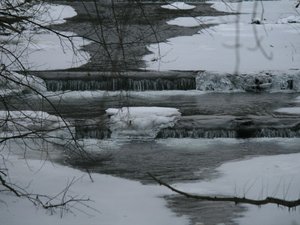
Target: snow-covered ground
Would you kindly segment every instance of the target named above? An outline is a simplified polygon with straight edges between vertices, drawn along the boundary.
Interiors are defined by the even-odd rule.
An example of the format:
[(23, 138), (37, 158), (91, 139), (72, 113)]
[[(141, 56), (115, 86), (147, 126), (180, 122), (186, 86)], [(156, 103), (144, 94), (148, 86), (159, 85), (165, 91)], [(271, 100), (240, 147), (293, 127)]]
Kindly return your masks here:
[[(73, 33), (69, 32), (60, 32), (60, 36), (52, 32), (41, 29), (34, 25), (29, 23), (30, 24), (26, 24), (25, 29), (20, 36), (18, 34), (14, 34), (7, 36), (0, 36), (0, 41), (6, 49), (13, 53), (15, 55), (5, 54), (1, 55), (2, 63), (6, 64), (9, 70), (21, 70), (25, 69), (36, 70), (61, 69), (77, 67), (86, 63), (90, 57), (88, 53), (81, 50), (81, 46), (88, 44), (89, 42)], [(38, 12), (36, 16), (33, 20), (34, 23), (38, 23), (44, 26), (51, 24), (65, 23), (65, 18), (75, 17), (76, 13), (72, 7), (61, 5), (44, 4), (35, 6), (32, 10)], [(17, 56), (18, 61), (14, 60)]]
[[(255, 72), (265, 70), (278, 70), (285, 71), (291, 69), (299, 69), (300, 53), (300, 41), (299, 34), (300, 24), (296, 23), (289, 23), (288, 20), (292, 18), (296, 22), (299, 15), (299, 9), (295, 9), (295, 1), (291, 0), (283, 0), (279, 1), (264, 1), (258, 2), (254, 1), (226, 4), (222, 2), (214, 2), (213, 7), (219, 10), (234, 12), (242, 12), (243, 14), (218, 17), (212, 18), (213, 17), (182, 18), (178, 18), (167, 23), (182, 26), (194, 26), (200, 23), (206, 23), (210, 24), (215, 23), (219, 25), (203, 30), (192, 36), (185, 36), (168, 39), (166, 43), (152, 44), (147, 48), (154, 53), (144, 57), (147, 63), (147, 69), (158, 70), (206, 70), (231, 73), (236, 72)], [(251, 24), (252, 20), (258, 20), (263, 24)]]

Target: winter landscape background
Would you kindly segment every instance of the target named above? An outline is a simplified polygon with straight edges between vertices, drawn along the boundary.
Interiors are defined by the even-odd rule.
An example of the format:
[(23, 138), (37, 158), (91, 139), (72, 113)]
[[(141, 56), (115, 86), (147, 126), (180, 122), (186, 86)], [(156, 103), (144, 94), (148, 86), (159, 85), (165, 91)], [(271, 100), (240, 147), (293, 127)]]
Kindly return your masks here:
[[(6, 225), (23, 224), (57, 224), (150, 225), (185, 224), (295, 225), (300, 224), (300, 207), (288, 208), (270, 204), (261, 206), (223, 202), (198, 201), (181, 196), (158, 184), (150, 177), (149, 173), (180, 190), (201, 195), (233, 196), (261, 199), (272, 197), (288, 200), (300, 199), (300, 138), (300, 77), (300, 16), (297, 0), (261, 1), (205, 1), (166, 2), (162, 1), (108, 1), (56, 0), (36, 2), (22, 12), (22, 33), (15, 32), (8, 21), (16, 15), (7, 16), (7, 1), (0, 4), (0, 40), (1, 50), (0, 103), (1, 145), (0, 224)], [(58, 204), (69, 200), (70, 204), (62, 207), (43, 209), (47, 205)], [(16, 190), (30, 195), (19, 196), (8, 188), (7, 183)], [(8, 2), (19, 7), (24, 1), (16, 0)]]

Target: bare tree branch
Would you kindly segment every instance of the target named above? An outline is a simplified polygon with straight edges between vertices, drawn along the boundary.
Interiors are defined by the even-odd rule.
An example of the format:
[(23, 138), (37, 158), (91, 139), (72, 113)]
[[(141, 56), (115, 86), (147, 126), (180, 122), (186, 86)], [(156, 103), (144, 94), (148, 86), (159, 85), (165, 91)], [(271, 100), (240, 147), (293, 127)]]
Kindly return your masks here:
[(291, 201), (278, 198), (271, 197), (267, 197), (264, 199), (259, 200), (246, 198), (247, 197), (223, 196), (222, 196), (200, 195), (188, 193), (177, 189), (159, 179), (150, 173), (148, 173), (149, 176), (160, 185), (164, 186), (176, 193), (186, 197), (189, 198), (206, 201), (221, 202), (232, 202), (236, 204), (247, 204), (256, 205), (258, 206), (270, 204), (274, 204), (278, 206), (283, 206), (288, 208), (292, 208), (296, 207), (300, 205), (300, 199), (295, 200), (291, 200)]

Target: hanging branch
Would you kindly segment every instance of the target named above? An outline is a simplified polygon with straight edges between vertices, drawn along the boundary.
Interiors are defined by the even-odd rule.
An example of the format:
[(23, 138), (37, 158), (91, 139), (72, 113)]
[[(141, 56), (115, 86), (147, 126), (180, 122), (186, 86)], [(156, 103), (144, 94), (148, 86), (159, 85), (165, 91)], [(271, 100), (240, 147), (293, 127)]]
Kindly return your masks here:
[(189, 198), (200, 200), (210, 201), (217, 202), (232, 202), (236, 204), (248, 204), (255, 205), (259, 206), (269, 204), (274, 204), (278, 206), (282, 206), (290, 208), (296, 207), (300, 205), (300, 199), (290, 201), (278, 198), (271, 197), (267, 197), (264, 199), (259, 200), (246, 198), (245, 197), (227, 196), (219, 196), (203, 195), (191, 194), (177, 189), (159, 179), (150, 173), (148, 173), (149, 176), (160, 185), (164, 186), (176, 193), (177, 193), (186, 197)]

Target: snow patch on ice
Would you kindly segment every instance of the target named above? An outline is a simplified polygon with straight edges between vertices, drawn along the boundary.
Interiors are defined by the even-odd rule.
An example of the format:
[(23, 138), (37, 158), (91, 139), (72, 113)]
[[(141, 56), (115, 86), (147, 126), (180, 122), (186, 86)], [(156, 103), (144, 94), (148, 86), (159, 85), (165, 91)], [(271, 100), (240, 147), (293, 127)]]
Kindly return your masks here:
[(155, 138), (160, 129), (169, 127), (173, 127), (176, 122), (179, 118), (181, 114), (178, 109), (173, 108), (155, 107), (125, 107), (121, 108), (110, 108), (106, 110), (107, 115), (110, 116), (110, 129), (112, 132), (111, 138), (123, 139), (125, 138), (134, 139), (140, 139)]
[(300, 107), (283, 107), (285, 108), (280, 108), (275, 110), (275, 112), (287, 114), (300, 114)]
[(34, 5), (32, 9), (34, 11), (39, 13), (33, 18), (34, 22), (38, 22), (45, 26), (47, 25), (54, 24), (60, 24), (65, 23), (67, 18), (71, 18), (77, 15), (76, 11), (72, 7), (67, 5), (63, 5), (49, 4), (42, 3), (40, 4)]
[[(300, 172), (300, 154), (298, 153), (294, 154), (271, 156), (262, 156), (246, 160), (226, 163), (220, 166), (217, 170), (222, 176), (214, 180), (204, 182), (185, 184), (176, 184), (176, 187), (181, 190), (193, 193), (202, 194), (218, 194), (245, 197), (258, 199), (262, 199), (268, 196), (282, 198), (288, 200), (297, 199), (299, 198)], [(244, 216), (237, 219), (239, 225), (260, 224), (268, 225), (295, 224), (293, 221), (300, 221), (300, 217), (299, 210), (289, 210), (285, 208), (283, 209), (276, 206), (268, 205), (260, 207), (254, 206), (249, 206), (249, 211), (245, 212)]]
[(264, 23), (277, 23), (277, 21), (283, 18), (290, 16), (295, 16), (299, 15), (300, 10), (295, 7), (296, 1), (292, 0), (281, 0), (277, 1), (261, 1), (258, 3), (254, 1), (247, 1), (235, 2), (225, 1), (227, 2), (219, 1), (211, 1), (212, 7), (219, 11), (227, 12), (232, 13), (244, 13), (238, 17), (240, 22), (250, 23), (252, 19), (258, 19)]
[[(265, 70), (280, 70), (299, 69), (300, 53), (300, 41), (298, 31), (300, 27), (299, 23), (279, 24), (276, 21), (291, 16), (298, 16), (300, 11), (294, 7), (294, 1), (263, 1), (255, 8), (254, 1), (249, 2), (233, 3), (228, 4), (235, 10), (242, 4), (242, 14), (218, 17), (212, 20), (213, 23), (221, 23), (220, 25), (201, 31), (197, 34), (192, 36), (185, 36), (168, 39), (166, 43), (152, 44), (147, 48), (154, 53), (143, 57), (147, 63), (146, 68), (152, 70), (204, 70), (233, 73), (240, 72), (255, 72)], [(188, 26), (200, 25), (196, 22), (203, 21), (205, 24), (205, 17), (197, 17), (195, 22), (192, 18), (186, 19), (179, 18), (174, 21), (169, 21), (169, 24)], [(216, 2), (213, 6), (218, 9), (226, 9), (227, 5), (222, 2)], [(252, 20), (258, 18), (264, 25), (251, 24)], [(210, 23), (211, 17), (206, 22)], [(222, 23), (222, 18), (226, 18)], [(255, 13), (251, 12), (255, 9)], [(237, 34), (239, 38), (237, 42)], [(160, 59), (155, 61), (152, 59)]]
[(161, 7), (165, 9), (176, 10), (187, 10), (194, 9), (195, 7), (194, 5), (190, 5), (183, 2), (173, 2), (173, 3), (166, 5), (162, 5)]
[(51, 115), (45, 112), (39, 111), (0, 111), (0, 124), (1, 132), (0, 138), (15, 137), (22, 136), (25, 138), (31, 138), (29, 137), (38, 138), (43, 138), (50, 142), (61, 143), (65, 144), (68, 141), (72, 140), (72, 133), (74, 133), (74, 129), (69, 122), (65, 121), (59, 116)]
[[(186, 217), (179, 217), (166, 208), (164, 199), (159, 197), (166, 194), (171, 194), (167, 190), (150, 185), (143, 185), (137, 182), (100, 174), (91, 174), (93, 181), (92, 183), (88, 175), (77, 170), (45, 161), (33, 160), (22, 160), (18, 159), (14, 156), (9, 156), (7, 165), (9, 170), (10, 182), (17, 182), (18, 186), (29, 188), (32, 193), (38, 193), (53, 196), (65, 189), (67, 185), (72, 181), (76, 181), (70, 188), (68, 194), (64, 197), (74, 196), (77, 198), (91, 199), (91, 201), (83, 204), (78, 203), (68, 212), (61, 217), (59, 211), (56, 213), (46, 212), (42, 209), (37, 209), (27, 200), (18, 198), (11, 194), (4, 192), (0, 192), (1, 201), (6, 203), (1, 205), (0, 216), (1, 224), (17, 225), (21, 224), (40, 225), (42, 220), (44, 225), (80, 225), (87, 224), (94, 225), (98, 224), (113, 225), (164, 225), (168, 224), (177, 225), (184, 225), (189, 223)], [(60, 203), (59, 197), (54, 198), (54, 202)]]
[(223, 24), (232, 23), (236, 21), (236, 16), (235, 16), (229, 15), (231, 16), (217, 16), (219, 17), (212, 16), (186, 17), (179, 17), (172, 20), (167, 21), (167, 24), (172, 25), (180, 26), (185, 27), (195, 27), (200, 26), (206, 24)]
[(32, 75), (24, 75), (14, 72), (2, 71), (2, 73), (0, 77), (0, 94), (3, 96), (27, 92), (25, 93), (35, 93), (39, 92), (39, 93), (47, 91), (45, 82), (42, 79)]
[(277, 23), (281, 24), (294, 23), (300, 23), (300, 16), (295, 16), (291, 15), (293, 16), (289, 16), (285, 18), (279, 19)]
[[(34, 24), (29, 23), (25, 23), (25, 29), (20, 36), (14, 34), (6, 36), (0, 36), (0, 42), (6, 49), (15, 55), (5, 54), (2, 57), (2, 63), (8, 65), (8, 70), (24, 70), (24, 68), (30, 70), (62, 69), (81, 66), (89, 60), (90, 56), (87, 52), (81, 50), (82, 45), (86, 45), (90, 42), (82, 38), (71, 32), (58, 32), (62, 35), (60, 37), (53, 33), (42, 29)], [(44, 26), (47, 26), (51, 24), (59, 24), (65, 22), (65, 18), (75, 17), (76, 13), (72, 7), (63, 5), (41, 4), (33, 6), (30, 10), (34, 11), (35, 18), (32, 19), (34, 23), (38, 23)], [(66, 35), (70, 39), (62, 37)], [(14, 56), (19, 59), (15, 60)]]

